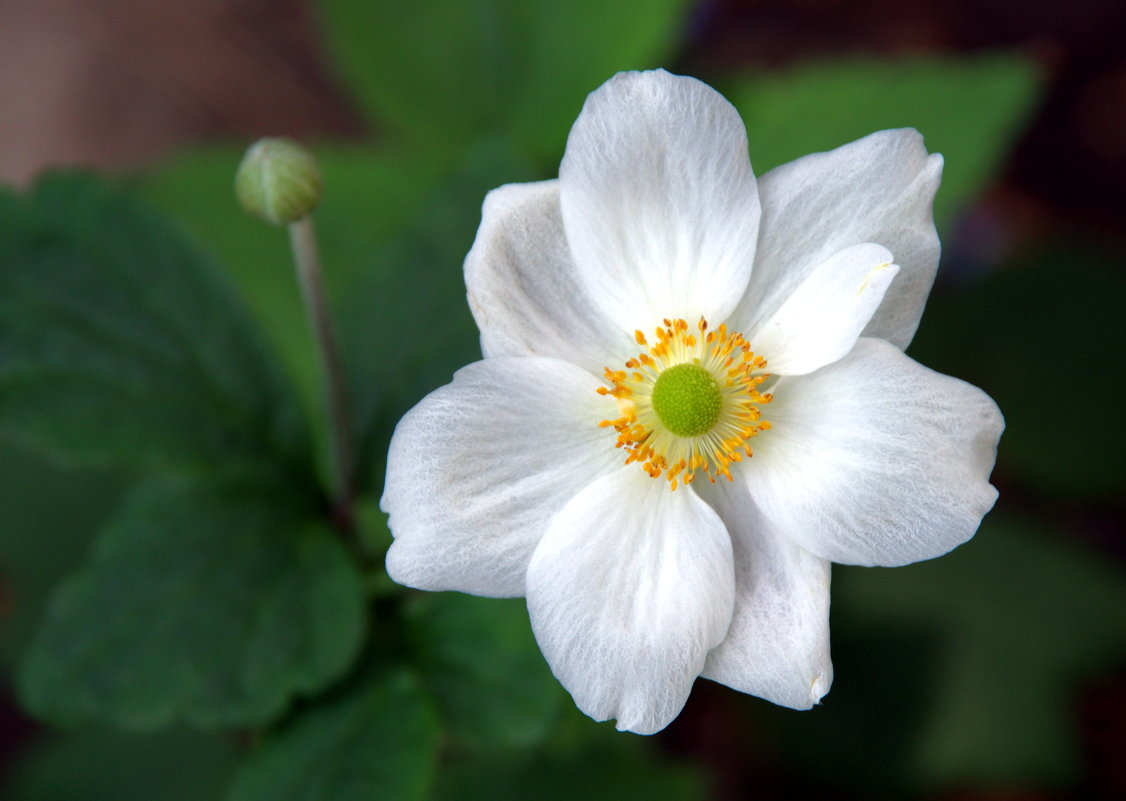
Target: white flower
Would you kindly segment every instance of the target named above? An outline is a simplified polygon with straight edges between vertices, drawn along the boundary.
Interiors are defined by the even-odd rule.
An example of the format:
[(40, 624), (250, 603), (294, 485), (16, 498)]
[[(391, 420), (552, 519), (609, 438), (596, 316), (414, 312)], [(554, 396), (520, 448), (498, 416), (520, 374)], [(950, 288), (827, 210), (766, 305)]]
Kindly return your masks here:
[(940, 250), (930, 208), (943, 165), (913, 130), (882, 131), (828, 153), (807, 156), (756, 179), (749, 163), (745, 129), (736, 111), (718, 93), (694, 79), (657, 72), (619, 74), (590, 95), (570, 134), (558, 180), (504, 186), (490, 193), (464, 272), (486, 359), (466, 367), (402, 418), (392, 439), (382, 504), (395, 537), (386, 560), (390, 576), (409, 587), (526, 598), (535, 635), (552, 670), (587, 715), (642, 734), (661, 730), (679, 713), (698, 674), (796, 710), (816, 705), (832, 683), (828, 627), (830, 562), (892, 566), (937, 557), (969, 539), (997, 497), (988, 480), (1004, 421), (990, 397), (962, 381), (935, 373), (905, 356), (933, 280)]

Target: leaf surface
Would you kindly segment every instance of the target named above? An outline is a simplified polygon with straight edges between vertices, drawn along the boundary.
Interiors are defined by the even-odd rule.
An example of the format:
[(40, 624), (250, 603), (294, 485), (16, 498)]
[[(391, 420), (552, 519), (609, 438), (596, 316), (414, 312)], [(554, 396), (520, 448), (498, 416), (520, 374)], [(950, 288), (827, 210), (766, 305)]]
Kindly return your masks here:
[(1076, 779), (1080, 758), (1069, 712), (1082, 679), (1116, 667), (1126, 654), (1126, 584), (1112, 567), (1040, 523), (993, 514), (972, 541), (940, 559), (896, 569), (837, 568), (834, 591), (835, 608), (851, 619), (934, 632), (941, 640), (926, 707), (907, 758), (915, 781), (930, 788), (986, 784), (1003, 787), (1027, 782), (1058, 783)]
[(409, 608), (407, 619), (417, 664), (426, 687), (436, 699), (448, 731), (468, 745), (528, 746), (542, 740), (556, 723), (564, 693), (545, 663), (533, 636), (523, 600), (481, 598), (454, 593), (436, 593), (421, 597)]
[(258, 726), (280, 715), (294, 696), (311, 694), (340, 676), (353, 662), (361, 641), (365, 616), (361, 582), (354, 563), (336, 537), (279, 489), (204, 485), (183, 479), (160, 479), (143, 484), (98, 539), (90, 563), (56, 589), (38, 633), (19, 667), (18, 686), (24, 703), (35, 714), (61, 724), (99, 718), (131, 729), (153, 729), (181, 719), (200, 727)]
[(387, 673), (375, 672), (358, 680), (329, 702), (304, 710), (278, 731), (268, 736), (241, 768), (228, 795), (229, 801), (351, 801), (411, 801), (425, 798), (432, 781), (439, 735), (438, 723), (417, 680), (404, 670)]
[(0, 201), (0, 431), (49, 452), (53, 457), (81, 464), (115, 464), (251, 474), (267, 473), (307, 474), (308, 445), (292, 398), (246, 313), (212, 264), (171, 230), (164, 221), (131, 198), (86, 175), (60, 174), (42, 180), (26, 197)]

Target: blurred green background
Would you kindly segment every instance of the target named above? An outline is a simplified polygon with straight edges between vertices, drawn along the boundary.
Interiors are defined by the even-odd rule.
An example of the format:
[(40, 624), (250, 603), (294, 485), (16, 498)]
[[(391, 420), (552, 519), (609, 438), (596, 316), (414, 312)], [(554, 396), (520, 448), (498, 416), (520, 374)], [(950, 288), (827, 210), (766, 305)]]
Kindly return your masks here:
[[(457, 1), (323, 0), (315, 3), (212, 0), (190, 9), (136, 0), (0, 9), (0, 81), (8, 94), (0, 170), (19, 189), (0, 195), (0, 537), (0, 751), (3, 801), (271, 799), (817, 799), (824, 798), (1057, 799), (1126, 797), (1126, 589), (1122, 532), (1126, 439), (1118, 408), (1126, 383), (1124, 234), (1126, 143), (1126, 20), (1118, 4), (922, 3), (910, 10), (868, 2), (693, 3), (686, 0)], [(832, 614), (835, 685), (819, 709), (793, 713), (701, 679), (681, 717), (653, 739), (620, 734), (582, 718), (550, 676), (529, 633), (523, 603), (397, 591), (380, 573), (387, 532), (376, 505), (389, 433), (402, 412), (480, 353), (460, 274), (486, 191), (500, 184), (555, 176), (567, 133), (586, 95), (617, 70), (660, 66), (699, 77), (723, 91), (745, 117), (756, 172), (888, 127), (916, 126), (947, 164), (935, 211), (945, 250), (939, 280), (910, 353), (925, 364), (984, 387), (1007, 416), (994, 480), (1002, 496), (975, 539), (946, 558), (895, 570), (835, 567)], [(362, 501), (355, 540), (343, 546), (324, 515), (324, 432), (316, 369), (284, 235), (241, 214), (230, 188), (245, 143), (266, 134), (298, 135), (318, 153), (328, 189), (316, 218), (353, 401)], [(100, 171), (37, 176), (45, 165), (77, 161)]]

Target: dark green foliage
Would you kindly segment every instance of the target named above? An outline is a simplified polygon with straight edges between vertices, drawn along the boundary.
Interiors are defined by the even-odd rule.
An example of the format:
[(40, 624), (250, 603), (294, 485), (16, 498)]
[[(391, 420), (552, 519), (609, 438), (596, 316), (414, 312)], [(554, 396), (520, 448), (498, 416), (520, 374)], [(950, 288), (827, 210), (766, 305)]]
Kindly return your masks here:
[(165, 479), (142, 485), (98, 540), (90, 564), (60, 586), (48, 608), (46, 618), (22, 664), (18, 682), (26, 705), (39, 716), (63, 723), (94, 718), (110, 720), (128, 728), (151, 729), (181, 719), (202, 727), (262, 725), (280, 714), (294, 694), (310, 694), (341, 675), (355, 657), (363, 629), (362, 582), (340, 541), (274, 488), (247, 490)]
[(652, 740), (619, 734), (610, 723), (593, 724), (572, 706), (564, 710), (553, 737), (534, 750), (511, 751), (454, 755), (443, 765), (433, 796), (434, 801), (474, 801), (485, 798), (495, 801), (574, 801), (621, 801), (625, 799), (644, 799), (648, 801), (699, 801), (711, 797), (698, 767), (659, 751)]
[[(321, 425), (318, 373), (285, 235), (241, 212), (231, 193), (231, 180), (243, 154), (238, 149), (189, 152), (139, 181), (141, 192), (154, 204), (175, 218), (186, 232), (218, 258), (245, 299), (250, 312), (297, 387), (312, 424)], [(335, 145), (315, 148), (326, 185), (326, 195), (315, 214), (329, 295), (336, 305), (348, 301), (362, 309), (365, 321), (381, 318), (388, 306), (356, 291), (370, 273), (385, 269), (378, 250), (413, 220), (449, 165), (448, 160), (397, 151)], [(386, 354), (371, 334), (361, 340), (364, 347), (345, 366), (354, 370), (370, 363), (381, 363)], [(361, 403), (372, 388), (353, 382), (353, 393)], [(445, 266), (456, 271), (460, 257), (453, 257)]]
[[(971, 783), (1005, 786), (1028, 780), (1057, 784), (1073, 779), (1080, 768), (1073, 722), (1067, 718), (1082, 679), (1123, 658), (1126, 639), (1126, 585), (1120, 573), (1081, 547), (1061, 540), (1050, 527), (999, 511), (988, 518), (974, 540), (939, 560), (893, 569), (837, 569), (834, 603), (848, 624), (872, 630), (930, 632), (934, 637), (927, 673), (897, 677), (896, 683), (926, 682), (927, 700), (905, 755), (905, 769), (918, 787), (940, 787)], [(895, 702), (884, 687), (883, 703)]]
[(126, 734), (110, 729), (94, 728), (45, 738), (34, 743), (11, 775), (4, 780), (0, 795), (5, 801), (176, 801), (216, 801), (228, 781), (235, 762), (235, 742), (232, 738), (175, 729), (158, 733)]
[(235, 777), (228, 801), (409, 801), (426, 798), (433, 777), (439, 734), (438, 722), (417, 680), (408, 672), (399, 670), (390, 672), (374, 671), (343, 690), (338, 696), (302, 712), (264, 740)]
[[(330, 148), (321, 163), (328, 192), (316, 215), (328, 285), (348, 375), (359, 458), (359, 488), (374, 495), (380, 490), (382, 462), (393, 425), (424, 394), (448, 381), (457, 368), (480, 357), (478, 334), (468, 310), (461, 266), (480, 220), (480, 206), (487, 191), (503, 182), (541, 178), (510, 144), (496, 139), (481, 142), (445, 165), (446, 175), (438, 179), (432, 166), (397, 152)], [(224, 211), (208, 200), (228, 190), (238, 153), (188, 155), (146, 180), (144, 193), (184, 222), (189, 231), (230, 265), (234, 279), (251, 300), (252, 308), (311, 408), (319, 408), (317, 376), (283, 237), (232, 207)], [(311, 415), (319, 432), (323, 413)]]
[(525, 746), (541, 742), (556, 725), (561, 702), (567, 697), (551, 674), (535, 642), (523, 600), (484, 599), (450, 592), (417, 598), (407, 610), (408, 634), (421, 677), (436, 701), (449, 733), (471, 747)]
[(934, 205), (940, 232), (953, 214), (959, 211), (995, 176), (1005, 157), (1011, 138), (1034, 106), (1039, 83), (1035, 69), (1027, 59), (1009, 54), (965, 59), (935, 58), (880, 60), (858, 58), (802, 66), (778, 75), (755, 75), (730, 81), (729, 98), (739, 108), (747, 125), (752, 162), (757, 174), (810, 153), (829, 150), (882, 129), (912, 127), (923, 133), (928, 150), (946, 156), (942, 185)]
[(49, 594), (62, 578), (81, 566), (97, 528), (111, 516), (131, 478), (113, 471), (75, 470), (49, 465), (42, 457), (5, 443), (0, 446), (0, 583), (6, 596), (3, 622), (0, 626), (0, 665), (6, 673), (33, 633)]
[(1126, 428), (1121, 421), (1122, 392), (1126, 386), (1126, 339), (1122, 331), (1122, 309), (1126, 307), (1126, 280), (1115, 245), (1065, 240), (1018, 258), (1014, 263), (982, 279), (944, 287), (934, 295), (911, 353), (928, 365), (980, 385), (992, 395), (1005, 414), (1007, 426), (999, 455), (1000, 467), (1043, 493), (1108, 502), (1121, 498), (1126, 482)]
[(332, 55), (361, 109), (379, 123), (392, 125), (402, 136), (438, 149), (463, 146), (479, 137), (504, 131), (536, 155), (556, 158), (587, 93), (619, 70), (658, 67), (666, 63), (678, 27), (690, 4), (684, 0), (575, 0), (563, 3), (488, 0), (466, 3), (455, 0), (419, 0), (408, 11), (392, 0), (324, 0), (320, 11)]
[(0, 430), (74, 463), (108, 463), (248, 474), (307, 470), (308, 448), (294, 405), (235, 296), (204, 255), (183, 244), (162, 221), (125, 196), (88, 177), (61, 175), (46, 178), (24, 199), (5, 198), (0, 211)]

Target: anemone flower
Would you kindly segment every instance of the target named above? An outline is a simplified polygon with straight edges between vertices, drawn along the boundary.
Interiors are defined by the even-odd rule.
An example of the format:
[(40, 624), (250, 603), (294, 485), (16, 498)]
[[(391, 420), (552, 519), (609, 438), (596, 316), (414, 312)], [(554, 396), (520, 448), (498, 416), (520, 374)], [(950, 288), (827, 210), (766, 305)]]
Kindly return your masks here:
[(754, 178), (742, 119), (722, 96), (698, 80), (657, 71), (617, 75), (589, 96), (569, 136), (558, 180), (501, 186), (486, 197), (480, 229), (464, 266), (469, 302), (480, 331), (484, 359), (465, 367), (401, 419), (391, 443), (383, 502), (395, 538), (386, 558), (391, 578), (412, 587), (498, 597), (525, 596), (536, 640), (555, 675), (587, 715), (642, 734), (660, 730), (678, 715), (698, 675), (788, 707), (809, 709), (828, 691), (832, 678), (828, 626), (830, 563), (896, 566), (939, 556), (969, 539), (997, 497), (988, 481), (1004, 422), (994, 402), (979, 389), (921, 366), (903, 353), (916, 330), (940, 253), (931, 208), (943, 166), (914, 130), (881, 131), (831, 152), (808, 156)]

